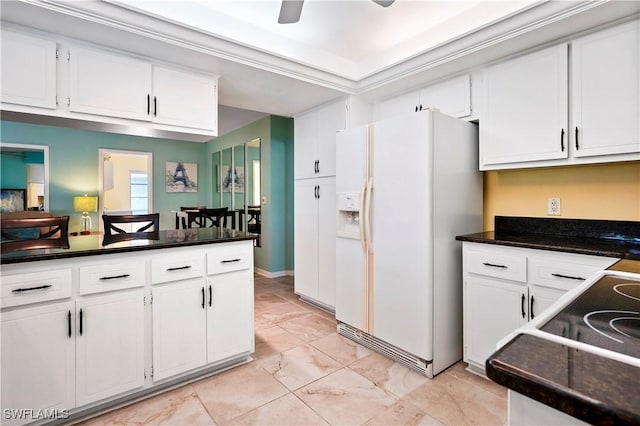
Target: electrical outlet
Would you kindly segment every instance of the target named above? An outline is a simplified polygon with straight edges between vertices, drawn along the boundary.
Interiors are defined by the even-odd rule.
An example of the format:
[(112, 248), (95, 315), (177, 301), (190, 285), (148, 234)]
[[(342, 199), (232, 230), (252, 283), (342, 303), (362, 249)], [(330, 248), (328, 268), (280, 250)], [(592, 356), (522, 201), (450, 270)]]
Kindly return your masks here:
[(559, 197), (551, 197), (553, 198), (548, 198), (548, 205), (547, 214), (550, 215), (561, 215), (561, 201)]

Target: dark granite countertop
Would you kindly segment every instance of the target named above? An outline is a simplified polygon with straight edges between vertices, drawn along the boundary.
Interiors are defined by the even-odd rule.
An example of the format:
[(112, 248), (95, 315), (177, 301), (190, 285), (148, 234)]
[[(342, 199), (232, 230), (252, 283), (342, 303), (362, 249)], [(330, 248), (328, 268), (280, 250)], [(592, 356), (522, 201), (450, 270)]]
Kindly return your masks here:
[(483, 232), (465, 235), (457, 236), (457, 240), (462, 241), (565, 252), (640, 260), (640, 222), (625, 221), (534, 218), (495, 216), (495, 231)]
[(212, 227), (214, 228), (195, 228), (180, 230), (173, 230), (159, 231), (159, 238), (155, 240), (136, 240), (113, 243), (103, 246), (103, 235), (98, 233), (87, 235), (69, 236), (70, 248), (66, 249), (59, 248), (53, 249), (40, 249), (20, 251), (9, 253), (3, 253), (0, 257), (0, 264), (8, 264), (57, 259), (129, 252), (210, 244), (257, 239), (258, 235), (230, 229)]
[[(487, 377), (519, 393), (591, 424), (606, 425), (640, 425), (640, 369), (631, 365), (572, 348), (530, 335), (519, 334), (488, 358), (486, 365)], [(622, 260), (609, 267), (609, 270), (636, 273), (640, 272), (640, 261)]]

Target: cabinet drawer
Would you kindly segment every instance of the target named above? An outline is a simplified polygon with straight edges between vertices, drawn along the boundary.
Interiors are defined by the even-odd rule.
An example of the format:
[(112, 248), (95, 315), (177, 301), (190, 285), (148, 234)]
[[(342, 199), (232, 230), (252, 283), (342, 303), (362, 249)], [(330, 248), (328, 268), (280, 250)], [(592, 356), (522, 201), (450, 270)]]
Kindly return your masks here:
[(200, 277), (204, 275), (204, 251), (200, 250), (188, 250), (190, 251), (179, 252), (164, 255), (156, 256), (152, 259), (151, 264), (152, 284), (168, 282)]
[(482, 275), (526, 283), (527, 279), (527, 258), (525, 254), (510, 253), (497, 249), (492, 248), (480, 250), (467, 250), (465, 253), (465, 260), (467, 272)]
[(215, 274), (228, 272), (251, 268), (253, 263), (253, 247), (251, 242), (236, 244), (222, 244), (207, 250), (207, 274)]
[(72, 269), (67, 269), (2, 276), (0, 308), (4, 308), (71, 297), (72, 293)]
[(102, 264), (98, 265), (84, 266), (79, 268), (80, 283), (79, 286), (79, 293), (83, 295), (145, 286), (145, 276), (146, 274), (144, 262), (130, 262), (128, 263)]
[(577, 286), (600, 270), (605, 269), (617, 261), (617, 259), (604, 257), (566, 254), (559, 253), (551, 257), (542, 257), (532, 256), (529, 260), (529, 277), (530, 283), (563, 290), (569, 290)]

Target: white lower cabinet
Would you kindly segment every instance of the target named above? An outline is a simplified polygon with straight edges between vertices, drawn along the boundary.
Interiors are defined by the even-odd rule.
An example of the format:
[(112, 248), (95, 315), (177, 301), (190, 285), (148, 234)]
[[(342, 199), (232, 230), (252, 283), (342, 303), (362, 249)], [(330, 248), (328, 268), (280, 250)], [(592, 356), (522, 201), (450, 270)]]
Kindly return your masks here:
[(241, 241), (194, 248), (170, 248), (150, 251), (3, 265), (0, 286), (1, 363), (0, 410), (2, 425), (31, 423), (42, 409), (46, 415), (76, 413), (99, 404), (108, 404), (129, 395), (139, 397), (157, 388), (156, 383), (168, 378), (178, 381), (181, 375), (214, 370), (216, 366), (245, 360), (254, 349), (253, 316), (253, 241)]
[(157, 381), (204, 365), (207, 359), (206, 346), (206, 312), (204, 304), (204, 277), (186, 280), (158, 286), (153, 289), (153, 378)]
[(144, 289), (136, 289), (108, 294), (85, 297), (76, 301), (75, 311), (76, 327), (76, 404), (80, 406), (114, 395), (144, 386)]
[(613, 258), (529, 249), (463, 242), (464, 316), (463, 338), (464, 342), (464, 361), (468, 363), (471, 370), (484, 373), (486, 359), (495, 351), (500, 340), (544, 311), (567, 291), (577, 286), (594, 273), (615, 263), (618, 259)]
[(68, 409), (75, 406), (75, 337), (72, 325), (74, 306), (72, 300), (19, 309), (2, 313), (1, 328), (2, 348), (1, 360), (2, 424), (15, 424), (26, 423), (30, 419), (19, 419), (17, 414), (12, 415), (6, 410), (33, 409)]
[(254, 344), (253, 325), (253, 287), (249, 269), (209, 276), (208, 280), (207, 325), (207, 362), (211, 363), (219, 361), (238, 353), (253, 351)]

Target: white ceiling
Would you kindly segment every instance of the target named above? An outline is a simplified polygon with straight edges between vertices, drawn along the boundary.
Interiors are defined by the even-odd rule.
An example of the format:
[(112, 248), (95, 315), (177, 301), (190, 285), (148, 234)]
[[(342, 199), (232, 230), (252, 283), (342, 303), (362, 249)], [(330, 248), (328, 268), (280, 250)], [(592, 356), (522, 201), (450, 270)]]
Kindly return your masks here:
[(369, 0), (305, 0), (300, 21), (293, 24), (277, 24), (281, 0), (160, 1), (140, 0), (127, 0), (115, 3), (220, 37), (332, 73), (356, 81), (457, 37), (482, 27), (535, 4), (537, 0), (486, 1), (474, 0), (396, 0), (391, 6), (384, 8)]
[(582, 31), (592, 31), (597, 26), (640, 14), (640, 1), (573, 0), (543, 1), (398, 0), (386, 9), (368, 0), (305, 0), (299, 24), (277, 25), (280, 0), (214, 0), (208, 1), (128, 0), (78, 1), (56, 0), (1, 1), (0, 16), (3, 26), (27, 27), (60, 41), (93, 43), (109, 48), (219, 75), (220, 135), (266, 114), (291, 116), (348, 94), (356, 94), (369, 101), (385, 99), (479, 67), (483, 65), (546, 43), (556, 43)]

